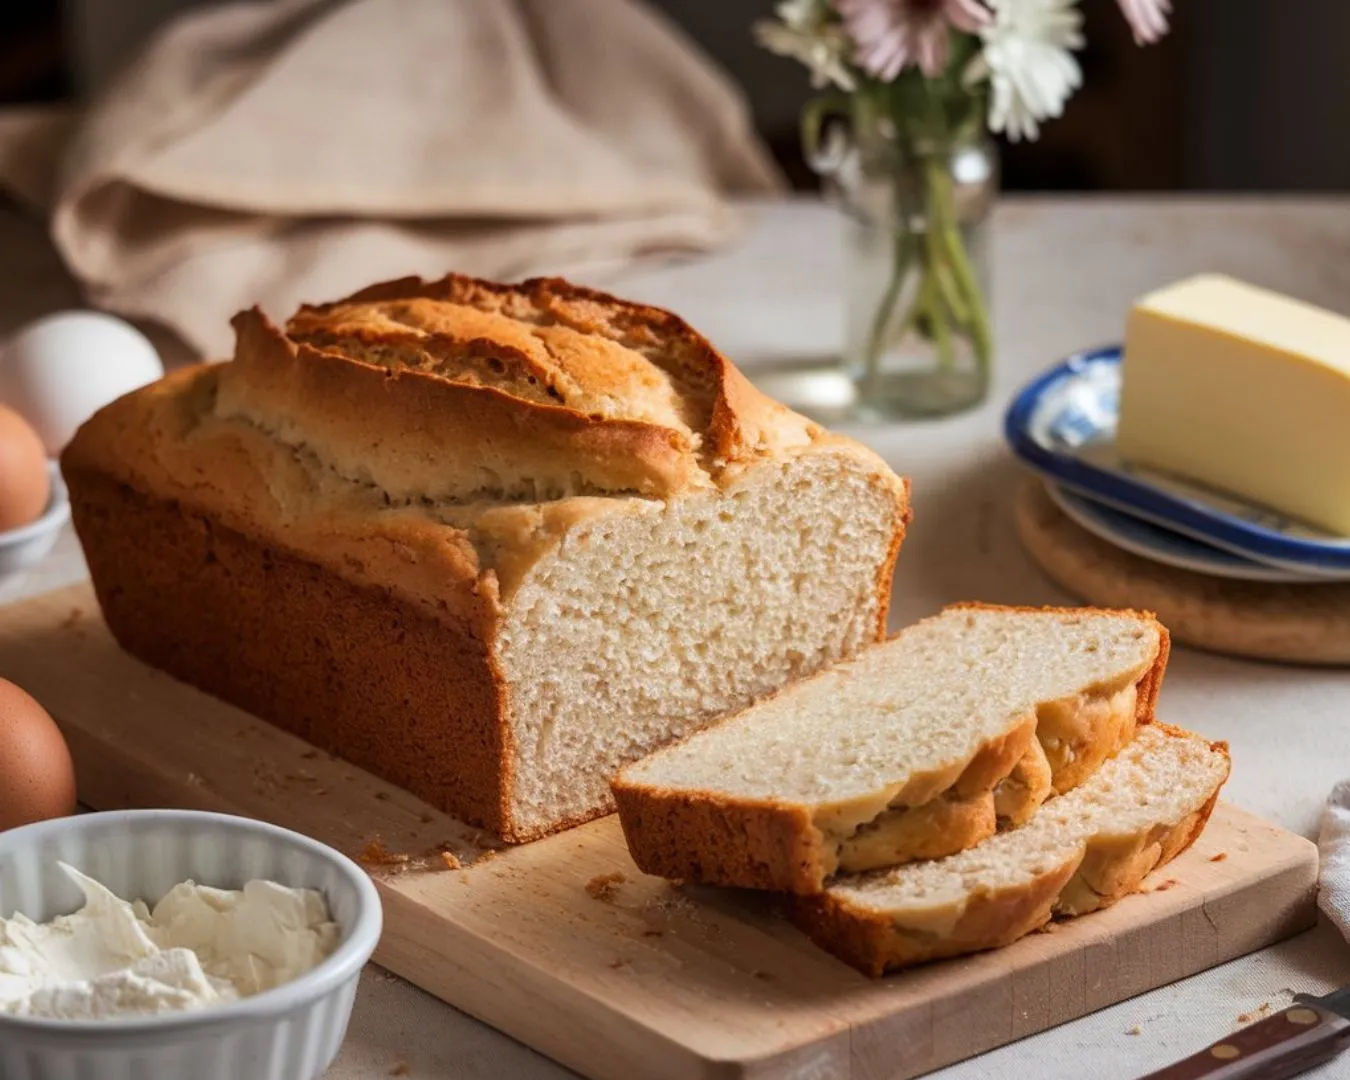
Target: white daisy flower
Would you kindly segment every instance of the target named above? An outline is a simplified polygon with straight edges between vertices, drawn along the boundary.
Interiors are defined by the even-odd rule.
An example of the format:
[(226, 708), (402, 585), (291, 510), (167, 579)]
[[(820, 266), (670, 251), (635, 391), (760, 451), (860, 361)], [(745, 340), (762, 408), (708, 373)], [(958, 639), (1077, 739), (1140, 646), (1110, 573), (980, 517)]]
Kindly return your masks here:
[(843, 28), (833, 20), (827, 3), (823, 0), (783, 0), (776, 7), (777, 20), (759, 20), (754, 25), (754, 34), (759, 44), (776, 54), (798, 60), (810, 70), (812, 86), (818, 89), (831, 83), (846, 91), (855, 90), (856, 82), (846, 63), (852, 45)]
[(1041, 121), (1060, 116), (1067, 98), (1081, 85), (1081, 69), (1070, 51), (1083, 47), (1082, 17), (1075, 0), (989, 0), (994, 16), (992, 23), (979, 31), (985, 46), (963, 76), (967, 84), (990, 79), (989, 127), (992, 132), (1005, 132), (1011, 141), (1037, 138)]

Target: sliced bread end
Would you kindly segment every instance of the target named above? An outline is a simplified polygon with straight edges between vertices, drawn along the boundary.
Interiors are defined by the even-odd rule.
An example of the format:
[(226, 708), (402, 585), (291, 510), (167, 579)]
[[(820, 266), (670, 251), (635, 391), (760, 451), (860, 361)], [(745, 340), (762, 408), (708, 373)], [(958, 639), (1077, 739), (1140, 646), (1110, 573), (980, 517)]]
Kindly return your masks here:
[[(1136, 890), (1148, 874), (1186, 850), (1200, 836), (1230, 770), (1227, 746), (1163, 724), (1155, 724), (1080, 788), (1048, 803), (1028, 825), (1001, 834), (975, 848), (940, 860), (842, 879), (821, 895), (798, 898), (794, 908), (797, 924), (821, 946), (870, 976), (933, 960), (1007, 945), (1058, 916), (1081, 915), (1110, 905)], [(1116, 800), (1120, 803), (1120, 824), (1109, 820)]]
[[(1150, 614), (1089, 609), (1028, 609), (959, 604), (849, 663), (788, 688), (774, 698), (625, 769), (611, 783), (630, 853), (644, 872), (683, 881), (816, 894), (839, 867), (856, 871), (958, 852), (991, 836), (997, 820), (1016, 825), (1027, 819), (1050, 792), (1045, 772), (1061, 793), (1083, 780), (1131, 738), (1137, 725), (1151, 722), (1169, 651), (1167, 630)], [(851, 693), (859, 699), (855, 715), (868, 718), (880, 691), (854, 692), (891, 680), (891, 656), (899, 679), (913, 684), (903, 643), (920, 635), (916, 653), (949, 688), (970, 683), (972, 668), (988, 661), (972, 641), (996, 649), (1001, 630), (975, 632), (992, 619), (1031, 627), (1046, 618), (1068, 627), (1123, 619), (1131, 624), (1118, 635), (1147, 641), (1147, 652), (1132, 657), (1125, 687), (1099, 680), (1122, 669), (1097, 664), (1097, 672), (1042, 699), (1024, 695), (1015, 709), (984, 720), (981, 741), (972, 740), (964, 753), (886, 776), (887, 753), (823, 750), (826, 761), (858, 761), (860, 771), (876, 774), (861, 789), (836, 798), (758, 784), (760, 753), (769, 754), (784, 728), (777, 721), (795, 705), (803, 716), (825, 711)], [(1051, 671), (1077, 629), (1054, 630), (1047, 621), (1046, 645), (1020, 649), (1026, 663)], [(826, 719), (817, 730), (804, 731), (792, 747), (815, 746), (822, 733), (839, 743), (866, 742), (866, 730), (839, 738), (839, 724)], [(1013, 662), (986, 674), (995, 690), (1022, 665)], [(932, 682), (928, 680), (905, 691), (921, 701), (932, 698)], [(1078, 667), (1089, 673), (1097, 661), (1083, 662), (1096, 645), (1079, 648)], [(840, 787), (854, 785), (855, 769), (842, 768)], [(1041, 754), (1028, 760), (1032, 741), (1040, 741)], [(1109, 635), (1102, 640), (1102, 655), (1115, 648)]]

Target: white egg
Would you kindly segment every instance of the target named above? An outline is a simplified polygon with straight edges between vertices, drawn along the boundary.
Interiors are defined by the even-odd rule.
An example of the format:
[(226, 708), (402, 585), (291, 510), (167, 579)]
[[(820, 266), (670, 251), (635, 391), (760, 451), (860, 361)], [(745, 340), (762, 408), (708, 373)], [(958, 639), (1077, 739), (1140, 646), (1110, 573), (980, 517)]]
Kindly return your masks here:
[(38, 432), (49, 455), (58, 455), (77, 428), (98, 409), (128, 392), (160, 378), (164, 373), (163, 363), (151, 342), (137, 328), (111, 315), (89, 311), (72, 311), (53, 314), (33, 322), (16, 333), (0, 352), (0, 402), (20, 412)]

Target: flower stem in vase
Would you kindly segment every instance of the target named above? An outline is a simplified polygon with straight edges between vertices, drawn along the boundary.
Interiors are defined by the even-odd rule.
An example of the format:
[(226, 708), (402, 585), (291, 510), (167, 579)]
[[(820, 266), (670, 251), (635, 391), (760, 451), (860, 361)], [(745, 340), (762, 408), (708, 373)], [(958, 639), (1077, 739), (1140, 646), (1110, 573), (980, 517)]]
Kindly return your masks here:
[(954, 278), (951, 296), (958, 301), (952, 307), (959, 321), (967, 331), (981, 377), (986, 379), (992, 357), (992, 334), (987, 311), (987, 303), (973, 272), (956, 214), (955, 203), (952, 192), (953, 180), (949, 169), (936, 163), (929, 163), (929, 178), (931, 197), (930, 236), (935, 237), (946, 256), (936, 256), (935, 261), (942, 265), (943, 272)]
[[(1084, 77), (1075, 53), (1086, 45), (1079, 0), (775, 0), (775, 18), (757, 21), (754, 34), (768, 50), (804, 63), (820, 96), (803, 113), (803, 143), (808, 161), (848, 213), (847, 235), (853, 246), (846, 280), (845, 355), (816, 377), (799, 378), (794, 364), (781, 383), (803, 397), (799, 407), (822, 418), (895, 418), (948, 415), (974, 407), (988, 394), (994, 349), (987, 292), (987, 226), (998, 185), (998, 157), (988, 135), (1035, 140), (1044, 122), (1058, 116)], [(1169, 0), (1117, 0), (1138, 45), (1155, 42), (1167, 32)]]
[(898, 221), (892, 249), (892, 260), (890, 276), (873, 317), (866, 347), (864, 376), (865, 392), (875, 394), (879, 383), (881, 361), (890, 343), (903, 337), (913, 320), (913, 307), (894, 329), (892, 324), (896, 308), (914, 256), (914, 238), (906, 224)]
[(956, 358), (948, 312), (943, 304), (936, 271), (932, 261), (932, 249), (929, 245), (929, 261), (925, 268), (921, 294), (925, 301), (923, 309), (924, 319), (923, 324), (937, 351), (939, 369), (948, 370), (955, 366)]

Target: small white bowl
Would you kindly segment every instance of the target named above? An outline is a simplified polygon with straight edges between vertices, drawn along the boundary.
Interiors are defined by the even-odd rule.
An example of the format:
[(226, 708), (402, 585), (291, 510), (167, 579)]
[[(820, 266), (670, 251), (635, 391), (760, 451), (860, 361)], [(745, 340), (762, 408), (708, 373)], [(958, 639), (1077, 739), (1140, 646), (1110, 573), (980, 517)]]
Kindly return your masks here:
[(341, 932), (340, 945), (319, 966), (288, 984), (215, 1008), (150, 1017), (71, 1021), (0, 1016), (0, 1076), (7, 1080), (46, 1080), (87, 1077), (102, 1080), (314, 1080), (333, 1062), (345, 1035), (361, 971), (379, 940), (383, 921), (379, 897), (367, 874), (345, 855), (300, 834), (245, 818), (195, 811), (143, 810), (81, 815), (37, 823), (0, 834), (0, 915), (11, 916), (17, 911), (41, 922), (80, 908), (83, 896), (56, 864), (64, 861), (99, 881), (123, 898), (155, 902), (181, 880), (234, 889), (257, 877), (321, 891)]
[(48, 468), (51, 485), (51, 493), (47, 508), (38, 519), (24, 526), (0, 532), (0, 577), (15, 573), (40, 560), (50, 551), (70, 516), (70, 509), (68, 493), (57, 462), (49, 461)]

